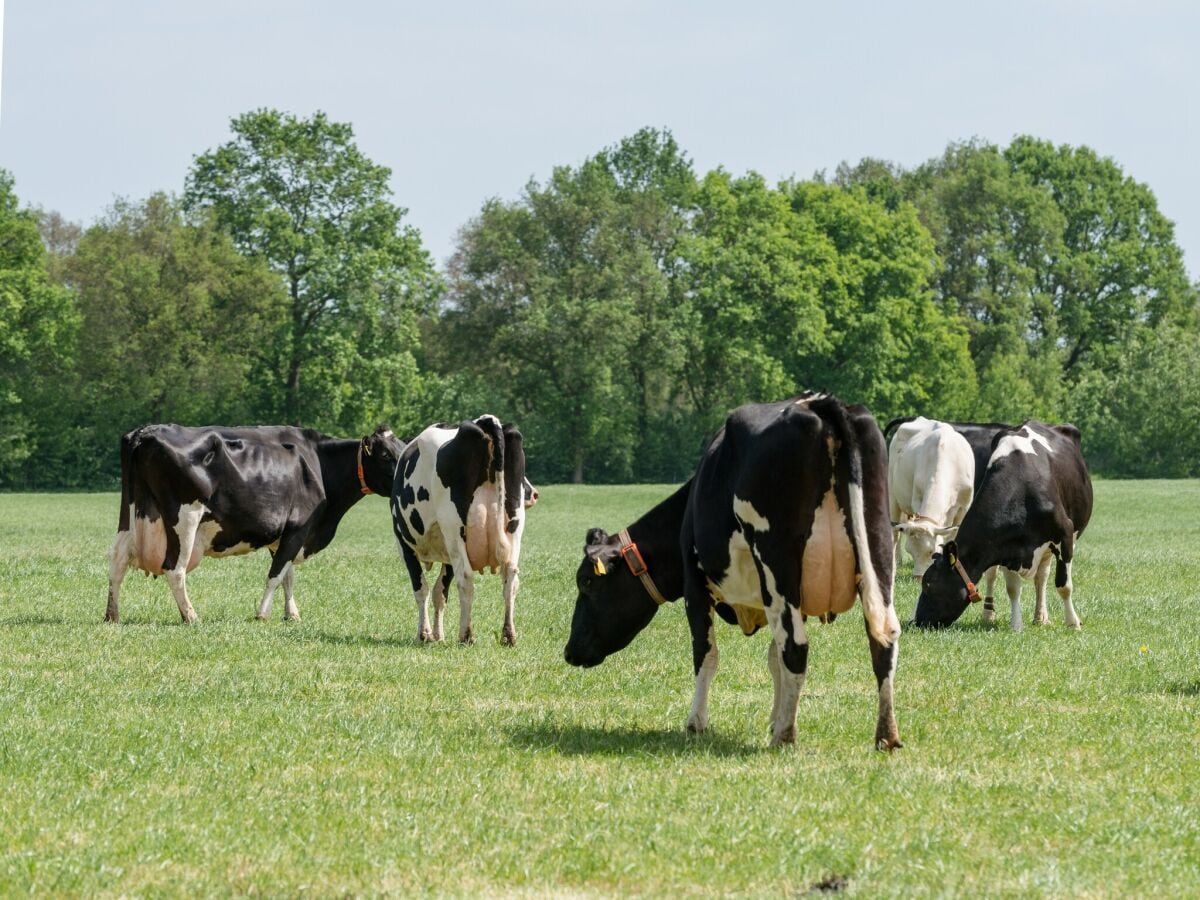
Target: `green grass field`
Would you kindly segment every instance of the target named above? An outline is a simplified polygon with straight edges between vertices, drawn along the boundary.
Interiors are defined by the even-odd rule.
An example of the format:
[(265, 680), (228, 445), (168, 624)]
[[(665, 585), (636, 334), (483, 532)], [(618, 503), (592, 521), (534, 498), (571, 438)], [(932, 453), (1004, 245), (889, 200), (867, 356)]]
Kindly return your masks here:
[[(480, 580), (475, 613), (479, 644), (423, 646), (415, 642), (415, 610), (383, 501), (369, 497), (351, 513), (332, 547), (300, 568), (296, 582), (302, 622), (283, 623), (281, 594), (270, 624), (252, 621), (268, 562), (266, 554), (205, 562), (188, 580), (201, 624), (183, 628), (165, 582), (130, 573), (122, 598), (122, 625), (103, 625), (108, 551), (118, 514), (116, 495), (0, 495), (0, 894), (96, 895), (309, 894), (796, 896), (833, 877), (855, 895), (1195, 896), (1200, 889), (1200, 482), (1099, 482), (1094, 523), (1079, 543), (1074, 583), (1084, 631), (1069, 633), (1051, 592), (1052, 627), (1032, 626), (1032, 585), (1025, 586), (1025, 632), (1007, 630), (1007, 602), (998, 602), (999, 629), (984, 628), (977, 607), (946, 633), (904, 633), (895, 702), (905, 748), (890, 756), (871, 749), (876, 700), (860, 611), (809, 630), (813, 649), (793, 748), (766, 749), (771, 689), (763, 632), (750, 639), (725, 626), (708, 735), (684, 734), (692, 684), (689, 639), (681, 605), (667, 606), (631, 647), (589, 672), (561, 661), (574, 599), (574, 573), (588, 525), (617, 529), (667, 493), (667, 487), (544, 487), (525, 534), (516, 650), (497, 643), (502, 616), (498, 576)], [(917, 590), (905, 565), (896, 590), (902, 622), (911, 616)], [(447, 634), (457, 632), (456, 597), (447, 609)]]

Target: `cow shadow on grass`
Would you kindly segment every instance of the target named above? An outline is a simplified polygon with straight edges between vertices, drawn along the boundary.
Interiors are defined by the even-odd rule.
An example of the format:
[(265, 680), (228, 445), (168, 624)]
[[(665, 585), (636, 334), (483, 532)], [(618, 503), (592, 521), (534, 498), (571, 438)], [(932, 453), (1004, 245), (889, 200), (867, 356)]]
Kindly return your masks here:
[(425, 646), (414, 637), (405, 637), (398, 635), (388, 635), (380, 636), (359, 633), (345, 634), (322, 631), (314, 633), (310, 632), (293, 631), (285, 633), (288, 638), (305, 643), (317, 642), (335, 646), (389, 648), (416, 647)]
[(683, 728), (651, 729), (624, 726), (592, 726), (545, 723), (520, 726), (508, 730), (509, 742), (522, 749), (535, 751), (552, 749), (567, 755), (606, 756), (670, 756), (701, 755), (724, 757), (751, 757), (767, 752), (766, 742), (749, 742), (713, 729), (699, 735), (687, 733)]
[(61, 625), (66, 623), (66, 619), (61, 616), (34, 615), (20, 615), (4, 619), (0, 619), (0, 627), (11, 626), (32, 626)]
[(1200, 697), (1200, 680), (1194, 680), (1190, 682), (1182, 682), (1170, 684), (1162, 688), (1163, 692), (1177, 696), (1196, 697)]

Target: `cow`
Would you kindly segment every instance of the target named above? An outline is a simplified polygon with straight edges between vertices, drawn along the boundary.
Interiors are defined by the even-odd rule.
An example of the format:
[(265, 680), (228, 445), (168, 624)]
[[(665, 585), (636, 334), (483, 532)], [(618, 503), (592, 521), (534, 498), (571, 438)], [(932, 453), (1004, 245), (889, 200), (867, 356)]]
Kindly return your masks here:
[(1080, 432), (1073, 424), (1049, 425), (1032, 419), (995, 436), (985, 474), (954, 541), (947, 542), (924, 575), (913, 622), (920, 627), (944, 627), (956, 621), (969, 604), (980, 599), (974, 582), (987, 568), (1004, 566), (1012, 612), (1012, 630), (1021, 630), (1020, 579), (1033, 577), (1036, 591), (1035, 623), (1048, 625), (1045, 592), (1052, 555), (1056, 561), (1054, 583), (1063, 601), (1065, 625), (1076, 630), (1082, 625), (1073, 605), (1072, 562), (1076, 543), (1091, 518), (1093, 499), (1091, 480), (1081, 450)]
[(913, 575), (919, 579), (930, 565), (934, 553), (946, 539), (954, 535), (971, 502), (975, 477), (975, 460), (969, 442), (947, 423), (917, 417), (899, 426), (890, 444), (888, 472), (891, 515), (898, 566), (901, 538), (913, 561)]
[[(517, 637), (514, 621), (515, 598), (519, 586), (518, 567), (527, 506), (536, 502), (537, 493), (525, 477), (525, 460), (521, 433), (513, 425), (505, 426), (492, 414), (452, 425), (440, 423), (426, 428), (406, 447), (399, 460), (391, 493), (391, 508), (396, 541), (412, 582), (418, 614), (417, 640), (424, 642), (443, 640), (443, 614), (450, 578), (457, 584), (460, 605), (459, 642), (473, 644), (473, 574), (488, 569), (502, 572), (505, 613), (501, 642), (514, 647)], [(444, 565), (442, 575), (431, 583), (425, 571), (436, 562)], [(429, 624), (427, 601), (432, 587), (434, 610), (432, 629)]]
[(300, 618), (293, 592), (295, 566), (330, 544), (345, 513), (367, 493), (388, 494), (403, 445), (384, 425), (360, 439), (336, 439), (313, 430), (290, 426), (200, 427), (152, 423), (124, 434), (121, 444), (121, 504), (117, 536), (109, 555), (109, 588), (106, 621), (119, 622), (119, 589), (130, 565), (154, 576), (165, 575), (185, 625), (198, 621), (186, 589), (186, 575), (206, 557), (238, 555), (266, 547), (273, 558), (256, 618), (268, 619), (275, 590), (284, 585), (286, 619)]
[[(946, 422), (968, 442), (974, 459), (974, 474), (973, 493), (978, 491), (997, 435), (1012, 429), (1014, 425), (1001, 423), (980, 423)], [(991, 623), (995, 621), (994, 606), (994, 586), (1001, 567), (993, 566), (983, 576), (986, 587), (983, 605), (983, 617), (985, 622)], [(918, 416), (907, 416), (893, 419), (886, 424), (883, 431), (885, 439), (890, 439), (894, 431), (905, 424), (917, 420)], [(1019, 576), (1006, 572), (1005, 577), (1006, 589), (1012, 599), (1014, 590), (1018, 596), (1022, 585)]]
[(880, 429), (864, 406), (847, 407), (828, 394), (806, 393), (789, 401), (737, 407), (704, 451), (693, 479), (615, 536), (595, 527), (587, 532), (583, 557), (576, 574), (578, 592), (564, 658), (569, 665), (591, 667), (628, 645), (664, 604), (683, 596), (692, 639), (695, 690), (686, 728), (701, 733), (708, 727), (708, 694), (719, 661), (712, 612), (749, 634), (769, 625), (768, 667), (775, 684), (770, 733), (772, 746), (794, 742), (796, 706), (807, 673), (807, 617), (831, 621), (861, 598), (879, 698), (875, 743), (880, 750), (901, 747), (893, 709), (893, 690), (900, 626), (892, 601), (894, 561), (887, 497), (886, 449)]

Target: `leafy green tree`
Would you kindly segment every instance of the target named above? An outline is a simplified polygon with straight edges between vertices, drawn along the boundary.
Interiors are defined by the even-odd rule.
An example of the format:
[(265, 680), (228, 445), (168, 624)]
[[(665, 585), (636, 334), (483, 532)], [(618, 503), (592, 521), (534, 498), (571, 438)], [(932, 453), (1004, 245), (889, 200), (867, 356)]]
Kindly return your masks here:
[(25, 464), (53, 432), (53, 420), (58, 413), (55, 402), (61, 388), (60, 376), (72, 357), (78, 322), (67, 291), (50, 281), (46, 266), (46, 253), (39, 234), (36, 214), (19, 208), (12, 177), (0, 169), (0, 485), (28, 485)]
[(357, 148), (350, 125), (332, 122), (322, 112), (305, 119), (263, 108), (232, 120), (233, 140), (196, 158), (187, 180), (185, 204), (188, 209), (209, 209), (243, 252), (263, 258), (283, 280), (288, 298), (288, 315), (274, 341), (274, 386), (280, 411), (287, 420), (331, 428), (364, 428), (374, 417), (394, 412), (417, 387), (414, 349), (419, 338), (416, 316), (429, 311), (437, 290), (436, 275), (415, 229), (402, 223), (406, 211), (390, 202), (389, 169), (369, 161)]
[(260, 392), (274, 334), (286, 314), (286, 299), (279, 281), (262, 262), (242, 256), (208, 216), (188, 222), (176, 201), (162, 193), (141, 202), (118, 201), (102, 220), (87, 230), (63, 266), (76, 295), (85, 343), (73, 370), (77, 385), (72, 419), (80, 431), (78, 444), (87, 448), (91, 461), (75, 459), (72, 464), (83, 484), (116, 474), (118, 438), (125, 430), (148, 421), (177, 421), (192, 424), (253, 422), (264, 401)]
[(1189, 325), (1194, 314), (1190, 286), (1171, 222), (1158, 210), (1156, 198), (1150, 188), (1126, 176), (1118, 164), (1086, 147), (1056, 146), (1047, 141), (1025, 136), (1016, 138), (1003, 152), (1016, 177), (1049, 195), (1061, 216), (1058, 233), (1039, 261), (1037, 277), (1039, 294), (1049, 299), (1057, 322), (1056, 335), (1063, 348), (1063, 371), (1070, 378), (1084, 365), (1106, 367), (1143, 328), (1153, 328), (1161, 322)]

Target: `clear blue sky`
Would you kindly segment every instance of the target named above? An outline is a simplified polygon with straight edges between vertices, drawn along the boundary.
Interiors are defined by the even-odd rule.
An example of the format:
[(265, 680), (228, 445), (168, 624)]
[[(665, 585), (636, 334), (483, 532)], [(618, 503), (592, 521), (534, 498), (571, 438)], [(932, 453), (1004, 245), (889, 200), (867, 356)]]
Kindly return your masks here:
[(515, 197), (530, 176), (544, 177), (555, 164), (574, 163), (644, 125), (668, 126), (702, 171), (720, 165), (738, 173), (753, 168), (769, 178), (804, 175), (870, 154), (910, 165), (940, 153), (949, 141), (977, 136), (1004, 144), (1018, 132), (1094, 147), (1153, 188), (1166, 215), (1175, 221), (1190, 272), (1200, 275), (1200, 3), (1162, 0), (1001, 2), (593, 2), (339, 2), (6, 0), (0, 122), (0, 165), (14, 173), (20, 198), (88, 223), (116, 196), (142, 197), (158, 189), (179, 191), (193, 156), (226, 140), (231, 116), (264, 105), (307, 115), (318, 108), (354, 125), (362, 150), (393, 170), (394, 193), (440, 263), (450, 252), (456, 232), (488, 196)]

